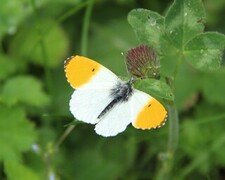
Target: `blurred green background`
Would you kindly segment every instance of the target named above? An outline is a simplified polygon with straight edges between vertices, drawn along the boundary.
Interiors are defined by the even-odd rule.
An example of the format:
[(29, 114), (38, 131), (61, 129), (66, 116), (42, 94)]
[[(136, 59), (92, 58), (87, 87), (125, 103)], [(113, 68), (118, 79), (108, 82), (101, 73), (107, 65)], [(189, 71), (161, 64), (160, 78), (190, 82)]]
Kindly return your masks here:
[[(0, 0), (0, 39), (1, 43), (0, 50), (0, 179), (24, 180), (29, 179), (61, 179), (65, 180), (78, 179), (157, 179), (167, 146), (168, 134), (168, 123), (160, 129), (148, 131), (137, 130), (129, 126), (126, 131), (113, 138), (104, 138), (94, 133), (94, 126), (86, 124), (80, 124), (66, 137), (62, 144), (60, 138), (67, 128), (65, 125), (71, 122), (73, 118), (69, 111), (69, 100), (73, 90), (67, 82), (64, 75), (63, 62), (66, 58), (72, 55), (85, 55), (101, 63), (120, 76), (127, 76), (124, 60), (122, 53), (140, 44), (127, 20), (127, 14), (134, 8), (146, 8), (164, 15), (172, 1), (168, 0), (97, 0), (93, 1), (83, 0)], [(180, 134), (179, 145), (176, 153), (172, 179), (225, 179), (225, 70), (224, 66), (225, 58), (223, 58), (221, 70), (208, 73), (195, 70), (187, 72), (184, 68), (180, 70), (176, 83), (175, 97), (180, 117)], [(203, 0), (207, 16), (205, 27), (206, 31), (216, 31), (225, 34), (225, 0)], [(93, 8), (88, 20), (87, 10), (93, 2)], [(84, 32), (88, 29), (88, 37)]]

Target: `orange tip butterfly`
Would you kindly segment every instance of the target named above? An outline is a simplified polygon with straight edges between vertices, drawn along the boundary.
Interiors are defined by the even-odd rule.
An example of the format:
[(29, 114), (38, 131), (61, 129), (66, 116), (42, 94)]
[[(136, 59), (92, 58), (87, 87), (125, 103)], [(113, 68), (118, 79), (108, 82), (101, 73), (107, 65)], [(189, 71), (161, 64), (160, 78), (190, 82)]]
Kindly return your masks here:
[(90, 124), (95, 124), (95, 129), (96, 133), (105, 137), (114, 136), (124, 131), (131, 122), (135, 128), (142, 129), (148, 129), (161, 127), (165, 122), (167, 116), (167, 112), (162, 104), (156, 100), (156, 99), (149, 95), (132, 87), (133, 79), (127, 82), (123, 81), (107, 68), (93, 60), (82, 56), (74, 56), (67, 59), (64, 64), (65, 72), (67, 80), (75, 90), (73, 93), (69, 103), (71, 112), (76, 119)]

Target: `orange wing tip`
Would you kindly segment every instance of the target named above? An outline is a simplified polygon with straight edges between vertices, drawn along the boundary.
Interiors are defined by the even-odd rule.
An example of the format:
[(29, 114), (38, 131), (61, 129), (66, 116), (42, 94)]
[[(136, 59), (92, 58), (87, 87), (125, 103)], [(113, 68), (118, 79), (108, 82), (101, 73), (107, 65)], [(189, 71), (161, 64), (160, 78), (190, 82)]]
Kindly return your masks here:
[(71, 61), (75, 56), (71, 56), (69, 57), (65, 60), (64, 61), (64, 70), (67, 81), (72, 87), (73, 88), (75, 89), (75, 87), (70, 83), (69, 78), (67, 74), (67, 67)]
[(166, 115), (164, 120), (163, 120), (161, 124), (153, 127), (147, 128), (140, 128), (138, 129), (147, 130), (160, 128), (165, 125), (165, 124), (167, 120), (167, 117), (169, 116)]
[(142, 127), (138, 127), (134, 125), (133, 125), (136, 129), (147, 130), (155, 129), (160, 128), (165, 125), (165, 124), (167, 120), (167, 118), (164, 119), (166, 120), (162, 121), (163, 122), (159, 125), (154, 127), (145, 127), (147, 128)]
[(163, 120), (161, 124), (153, 127), (139, 127), (134, 124), (133, 125), (136, 129), (147, 130), (155, 129), (160, 128), (165, 125), (165, 124), (167, 120), (167, 116), (168, 118), (167, 114), (164, 120)]
[(65, 60), (64, 61), (64, 69), (66, 72), (66, 67), (69, 63), (71, 59), (72, 60), (74, 57), (75, 56), (71, 56), (69, 57)]
[(155, 127), (154, 128), (154, 129), (159, 128), (160, 128), (165, 125), (166, 121), (167, 121), (168, 115), (166, 114), (165, 118), (160, 125), (159, 125)]
[(89, 83), (93, 78), (93, 77), (97, 75), (102, 66), (98, 63), (95, 61), (85, 57), (81, 56), (71, 56), (64, 61), (64, 69), (66, 76), (67, 80), (74, 89), (76, 89)]
[(154, 129), (162, 127), (165, 123), (167, 119), (167, 112), (163, 106), (155, 99), (153, 98), (142, 108), (137, 116), (137, 117), (133, 123), (133, 125), (135, 128), (144, 130), (149, 129)]

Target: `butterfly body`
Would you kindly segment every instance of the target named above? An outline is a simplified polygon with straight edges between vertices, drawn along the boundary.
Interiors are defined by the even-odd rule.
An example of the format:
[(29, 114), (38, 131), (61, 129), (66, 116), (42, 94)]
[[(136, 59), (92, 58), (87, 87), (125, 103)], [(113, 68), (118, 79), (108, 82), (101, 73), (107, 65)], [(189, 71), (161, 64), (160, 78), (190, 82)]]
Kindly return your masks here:
[(115, 87), (110, 90), (111, 91), (110, 95), (112, 98), (112, 100), (105, 108), (100, 114), (98, 117), (99, 118), (100, 118), (108, 112), (106, 111), (108, 111), (113, 108), (116, 104), (121, 103), (128, 101), (129, 97), (132, 95), (133, 91), (132, 85), (131, 85), (130, 81), (126, 82), (118, 82)]

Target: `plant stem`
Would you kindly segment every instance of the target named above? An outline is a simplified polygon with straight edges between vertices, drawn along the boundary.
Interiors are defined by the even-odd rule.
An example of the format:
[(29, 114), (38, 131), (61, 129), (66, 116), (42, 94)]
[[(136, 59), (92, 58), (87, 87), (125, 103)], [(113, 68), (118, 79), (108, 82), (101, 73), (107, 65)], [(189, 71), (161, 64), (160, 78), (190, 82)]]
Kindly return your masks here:
[(169, 153), (174, 154), (176, 149), (177, 149), (179, 136), (179, 122), (177, 109), (175, 104), (174, 102), (168, 107), (169, 115), (169, 131), (168, 148), (168, 152), (171, 152)]
[(87, 6), (88, 2), (86, 0), (85, 2), (81, 2), (77, 5), (68, 10), (68, 8), (65, 13), (57, 19), (57, 22), (60, 23), (62, 22), (69, 17), (73, 15), (80, 10), (86, 6)]
[[(161, 159), (162, 163), (161, 166), (156, 174), (156, 179), (161, 180), (161, 179), (165, 180), (168, 179), (172, 179), (173, 177), (172, 173), (174, 168), (174, 158), (175, 152), (177, 148), (179, 139), (179, 119), (176, 105), (174, 101), (170, 101), (169, 103), (168, 101), (168, 108), (167, 106), (168, 111), (169, 125), (169, 129), (167, 149), (165, 153), (163, 153)], [(183, 55), (181, 54), (180, 54), (177, 61), (176, 66), (172, 75), (173, 76), (167, 79), (167, 83), (171, 88), (174, 94), (175, 88), (174, 81), (176, 78), (178, 71), (183, 59)]]
[(55, 151), (58, 150), (59, 147), (66, 138), (72, 131), (75, 127), (75, 125), (70, 125), (70, 126), (66, 128), (66, 129), (58, 141), (55, 145)]
[[(45, 73), (45, 80), (47, 88), (49, 93), (52, 94), (53, 92), (51, 77), (51, 75), (49, 65), (49, 60), (47, 54), (46, 48), (44, 40), (44, 33), (42, 27), (41, 29), (39, 23), (37, 27), (36, 27), (38, 35), (39, 35), (40, 39), (39, 41), (40, 43), (41, 52), (43, 57), (43, 61)], [(35, 0), (31, 0), (32, 7), (35, 15), (37, 18), (38, 20), (40, 16), (40, 14), (39, 16), (38, 10), (35, 3)]]
[(160, 180), (163, 179), (171, 179), (172, 177), (173, 166), (174, 160), (175, 151), (176, 151), (178, 145), (179, 133), (179, 121), (178, 114), (176, 106), (174, 102), (173, 102), (168, 105), (169, 124), (169, 134), (167, 150), (165, 153), (163, 153), (160, 159), (162, 160), (162, 165), (156, 175), (156, 179)]
[(83, 23), (82, 35), (81, 40), (81, 54), (85, 56), (86, 54), (87, 56), (87, 51), (88, 37), (88, 33), (90, 22), (91, 13), (93, 8), (94, 0), (89, 0), (86, 10)]

